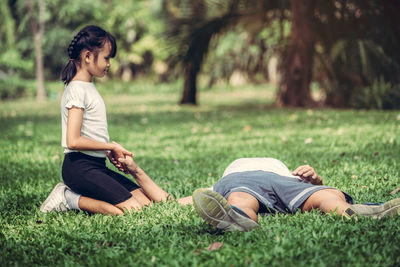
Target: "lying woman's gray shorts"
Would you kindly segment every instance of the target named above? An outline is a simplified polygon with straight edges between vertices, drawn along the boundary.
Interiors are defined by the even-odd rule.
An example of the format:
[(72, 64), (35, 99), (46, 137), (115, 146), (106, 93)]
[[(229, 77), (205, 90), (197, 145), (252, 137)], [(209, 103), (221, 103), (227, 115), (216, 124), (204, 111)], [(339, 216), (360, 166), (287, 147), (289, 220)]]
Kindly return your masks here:
[[(213, 190), (217, 192), (227, 199), (231, 192), (246, 192), (257, 198), (260, 203), (265, 205), (266, 209), (263, 212), (273, 213), (277, 211), (285, 213), (295, 213), (306, 200), (314, 193), (320, 190), (327, 189), (336, 189), (336, 188), (325, 186), (317, 186), (303, 181), (299, 178), (288, 177), (273, 173), (264, 171), (247, 171), (241, 172), (232, 173), (224, 177), (213, 186)], [(343, 192), (348, 203), (352, 204), (353, 200), (351, 196)]]

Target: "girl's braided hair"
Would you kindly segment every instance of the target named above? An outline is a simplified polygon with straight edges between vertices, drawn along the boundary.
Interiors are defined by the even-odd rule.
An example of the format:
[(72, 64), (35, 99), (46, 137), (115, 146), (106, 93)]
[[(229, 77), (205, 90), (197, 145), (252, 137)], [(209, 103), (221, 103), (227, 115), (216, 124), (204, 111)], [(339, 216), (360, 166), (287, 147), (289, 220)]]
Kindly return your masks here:
[(96, 59), (99, 50), (103, 47), (106, 42), (109, 42), (111, 46), (111, 50), (110, 55), (111, 58), (115, 57), (117, 51), (117, 47), (115, 39), (112, 35), (101, 28), (93, 25), (89, 25), (80, 30), (76, 36), (73, 39), (68, 47), (67, 51), (69, 56), (69, 62), (65, 67), (62, 73), (62, 80), (64, 84), (68, 84), (73, 78), (76, 74), (77, 70), (75, 64), (80, 64), (81, 58), (81, 52), (85, 49), (95, 54)]

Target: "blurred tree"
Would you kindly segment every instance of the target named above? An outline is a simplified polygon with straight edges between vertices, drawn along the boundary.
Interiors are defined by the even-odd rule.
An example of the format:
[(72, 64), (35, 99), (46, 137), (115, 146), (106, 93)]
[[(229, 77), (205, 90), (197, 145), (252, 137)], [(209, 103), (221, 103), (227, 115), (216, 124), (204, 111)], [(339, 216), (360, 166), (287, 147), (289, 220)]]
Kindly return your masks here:
[(203, 72), (209, 76), (208, 87), (220, 81), (226, 81), (233, 85), (239, 85), (247, 82), (256, 83), (264, 83), (268, 82), (276, 86), (280, 83), (280, 75), (278, 71), (283, 52), (287, 45), (287, 41), (290, 30), (290, 25), (283, 9), (275, 11), (278, 18), (266, 26), (259, 29), (257, 27), (253, 28), (248, 25), (239, 25), (223, 34), (216, 35), (211, 41), (208, 55), (202, 67)]
[(106, 19), (107, 23), (107, 29), (114, 34), (118, 42), (119, 48), (116, 67), (118, 68), (116, 74), (126, 80), (130, 80), (143, 75), (164, 75), (167, 68), (165, 61), (169, 55), (162, 34), (165, 30), (164, 22), (161, 18), (164, 12), (163, 5), (163, 0), (144, 0), (136, 1), (114, 0), (114, 8), (109, 8), (111, 11)]
[[(46, 30), (42, 37), (42, 52), (45, 64), (44, 75), (45, 79), (57, 79), (67, 60), (66, 48), (74, 35), (83, 25), (96, 24), (103, 27), (116, 37), (119, 49), (109, 76), (130, 80), (142, 75), (157, 75), (159, 81), (171, 81), (179, 77), (184, 77), (184, 88), (180, 103), (197, 103), (197, 76), (202, 72), (207, 75), (209, 86), (222, 80), (233, 83), (237, 76), (236, 82), (268, 82), (268, 64), (273, 58), (283, 76), (282, 85), (277, 95), (277, 101), (284, 105), (309, 106), (314, 104), (309, 87), (310, 81), (316, 81), (324, 93), (320, 99), (331, 106), (389, 108), (400, 107), (400, 49), (400, 17), (396, 12), (400, 7), (399, 0), (310, 0), (307, 5), (297, 0), (228, 0), (139, 0), (135, 1), (123, 0), (94, 1), (90, 0), (71, 1), (52, 0), (8, 0), (0, 2), (0, 93), (2, 98), (24, 95), (24, 90), (31, 90), (26, 82), (35, 78), (35, 74), (40, 68), (34, 66), (36, 51), (31, 37), (32, 25), (36, 25), (36, 36), (40, 31), (39, 2), (45, 3)], [(30, 2), (34, 12), (26, 12)]]
[(326, 104), (338, 107), (356, 107), (389, 108), (400, 107), (400, 93), (397, 86), (400, 82), (400, 52), (398, 48), (400, 46), (399, 37), (400, 17), (392, 12), (400, 7), (399, 2), (390, 0), (380, 1), (352, 0), (328, 1), (320, 0), (317, 5), (316, 34), (317, 38), (316, 53), (316, 67), (314, 71), (314, 79), (318, 81), (326, 94)]
[[(369, 0), (335, 0), (331, 1), (313, 0), (305, 2), (296, 0), (288, 1), (243, 1), (239, 0), (223, 1), (204, 1), (206, 14), (198, 17), (192, 14), (198, 10), (187, 4), (193, 2), (182, 0), (175, 0), (169, 7), (174, 10), (169, 18), (171, 30), (169, 36), (178, 48), (176, 58), (186, 66), (191, 66), (194, 71), (184, 71), (186, 81), (182, 100), (186, 99), (188, 103), (196, 104), (196, 77), (208, 52), (207, 60), (211, 60), (213, 64), (206, 69), (210, 72), (211, 80), (215, 80), (214, 74), (221, 77), (236, 69), (234, 54), (241, 62), (246, 62), (246, 57), (259, 51), (264, 55), (272, 48), (276, 54), (285, 56), (281, 68), (284, 78), (276, 100), (283, 105), (296, 106), (315, 106), (316, 104), (311, 95), (310, 83), (313, 79), (319, 82), (326, 94), (325, 103), (335, 106), (349, 106), (356, 107), (369, 106), (374, 107), (378, 106), (387, 107), (400, 106), (400, 92), (396, 92), (400, 81), (399, 72), (400, 54), (399, 49), (399, 17), (392, 11), (399, 7), (399, 2), (395, 0), (387, 0), (380, 2)], [(268, 37), (266, 42), (257, 42), (257, 48), (253, 49), (253, 42), (265, 28), (275, 29), (271, 27), (277, 21), (283, 29), (288, 16), (291, 22), (290, 43), (286, 46), (286, 37), (281, 40), (284, 45), (278, 50), (268, 45)], [(226, 43), (215, 42), (212, 40), (224, 40), (224, 34), (228, 35), (241, 28), (243, 34), (238, 33), (235, 37), (248, 36), (247, 47), (236, 54), (226, 53), (226, 58), (218, 57), (218, 52)], [(238, 40), (230, 39), (230, 48), (232, 52), (243, 39)], [(253, 67), (244, 63), (249, 73)], [(193, 93), (190, 99), (186, 98), (187, 92)], [(373, 103), (378, 97), (381, 104)], [(263, 55), (264, 61), (269, 60)], [(218, 62), (215, 58), (223, 59)]]
[[(47, 79), (56, 80), (60, 79), (60, 73), (68, 61), (68, 57), (67, 48), (74, 36), (83, 26), (90, 24), (95, 24), (104, 27), (104, 18), (108, 17), (104, 15), (107, 9), (107, 5), (99, 1), (81, 0), (79, 1), (46, 0), (46, 31), (42, 41), (47, 45), (42, 46), (45, 65), (45, 76)], [(23, 22), (25, 20), (21, 11), (18, 14), (21, 19), (20, 23), (21, 31), (25, 32), (27, 30)], [(33, 48), (28, 46), (24, 48), (29, 51)], [(103, 19), (96, 19), (101, 17)]]
[(14, 38), (15, 30), (15, 24), (10, 11), (7, 1), (2, 1), (1, 0), (0, 5), (1, 23), (0, 24), (1, 32), (5, 34), (0, 35), (1, 41), (0, 45), (5, 46), (1, 48), (9, 49), (12, 49), (15, 43), (15, 36)]
[[(183, 62), (184, 76), (184, 85), (182, 97), (180, 103), (183, 104), (197, 104), (197, 75), (200, 70), (201, 65), (204, 55), (206, 51), (202, 51), (202, 49), (197, 49), (201, 46), (204, 50), (208, 46), (212, 35), (205, 31), (200, 31), (201, 35), (194, 37), (196, 40), (196, 47), (188, 48), (193, 50), (188, 53), (194, 53), (190, 57), (186, 57)], [(190, 8), (193, 20), (198, 22), (204, 20), (205, 12), (206, 7), (203, 0), (191, 0), (190, 3)]]
[(30, 61), (23, 59), (21, 51), (18, 48), (18, 40), (16, 37), (16, 24), (7, 1), (1, 1), (0, 4), (0, 99), (19, 97), (23, 95), (27, 86), (21, 77), (24, 73), (32, 70), (33, 66)]
[[(195, 2), (191, 1), (175, 1), (168, 3), (171, 11), (167, 17), (169, 28), (167, 35), (172, 44), (178, 47), (177, 52), (174, 56), (174, 60), (182, 62), (184, 70), (184, 76), (185, 83), (181, 103), (190, 104), (196, 104), (196, 91), (197, 93), (196, 78), (206, 55), (213, 37), (219, 37), (235, 27), (241, 27), (250, 32), (251, 38), (248, 39), (251, 43), (255, 38), (263, 29), (274, 21), (281, 18), (283, 12), (281, 11), (283, 6), (287, 5), (287, 1), (258, 1), (254, 0), (248, 1), (237, 0), (227, 1), (202, 1), (201, 8), (197, 7)], [(231, 56), (227, 62), (220, 62), (220, 64), (230, 64)], [(246, 54), (246, 49), (242, 51)]]
[(280, 103), (286, 106), (311, 107), (317, 103), (312, 99), (310, 89), (310, 84), (312, 76), (312, 72), (315, 38), (315, 30), (313, 29), (314, 21), (314, 10), (316, 6), (316, 0), (302, 1), (304, 0), (291, 0), (291, 23), (290, 42), (286, 52), (286, 56), (283, 68), (284, 70), (284, 79), (278, 97)]
[(31, 30), (34, 43), (35, 59), (35, 66), (37, 85), (37, 100), (42, 100), (46, 99), (46, 93), (44, 83), (44, 68), (42, 50), (42, 41), (44, 33), (45, 21), (45, 5), (44, 0), (37, 0), (38, 8), (38, 15), (34, 14), (36, 13), (34, 7), (31, 0), (27, 0), (27, 8), (29, 16)]
[[(66, 49), (75, 34), (84, 26), (90, 24), (98, 25), (109, 31), (116, 37), (119, 49), (109, 76), (120, 77), (125, 76), (129, 80), (138, 75), (152, 74), (154, 65), (163, 67), (163, 63), (168, 56), (161, 34), (164, 30), (164, 23), (158, 16), (162, 10), (162, 0), (140, 0), (136, 1), (120, 0), (102, 1), (82, 0), (78, 1), (42, 0), (45, 5), (45, 12), (46, 30), (42, 37), (42, 52), (45, 64), (44, 73), (45, 79), (59, 79), (60, 74), (68, 59)], [(35, 47), (32, 41), (32, 33), (29, 12), (27, 12), (28, 0), (10, 0), (1, 2), (3, 8), (8, 8), (7, 16), (3, 16), (0, 21), (9, 17), (16, 27), (0, 27), (1, 36), (7, 36), (7, 32), (12, 32), (14, 37), (13, 46), (21, 58), (27, 62), (35, 63)], [(23, 70), (19, 69), (14, 72), (13, 77), (19, 75), (26, 79), (31, 79), (36, 76), (32, 68)], [(35, 13), (36, 27), (39, 34), (38, 0), (30, 0)], [(10, 70), (11, 61), (7, 65), (7, 70)]]

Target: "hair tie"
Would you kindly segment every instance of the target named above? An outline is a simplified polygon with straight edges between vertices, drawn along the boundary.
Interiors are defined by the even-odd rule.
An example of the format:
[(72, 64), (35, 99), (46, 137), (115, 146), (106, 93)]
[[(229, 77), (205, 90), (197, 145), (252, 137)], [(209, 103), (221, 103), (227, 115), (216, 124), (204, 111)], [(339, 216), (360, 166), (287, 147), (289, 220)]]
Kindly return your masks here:
[(70, 58), (69, 61), (72, 62), (75, 60), (72, 58)]

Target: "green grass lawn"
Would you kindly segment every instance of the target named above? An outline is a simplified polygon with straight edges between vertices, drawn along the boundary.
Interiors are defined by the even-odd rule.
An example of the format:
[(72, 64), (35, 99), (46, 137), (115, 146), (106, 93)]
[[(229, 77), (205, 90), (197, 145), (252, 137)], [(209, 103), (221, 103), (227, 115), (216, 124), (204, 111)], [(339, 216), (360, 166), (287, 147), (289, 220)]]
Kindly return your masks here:
[[(38, 208), (56, 183), (61, 181), (61, 167), (63, 154), (60, 143), (61, 133), (59, 102), (54, 100), (44, 103), (25, 100), (0, 103), (0, 266), (66, 265), (70, 266), (85, 265), (106, 266), (135, 265), (186, 266), (190, 265), (213, 266), (398, 266), (400, 262), (400, 217), (377, 220), (362, 218), (357, 222), (343, 221), (337, 216), (322, 215), (317, 212), (260, 217), (260, 228), (249, 232), (223, 233), (206, 224), (196, 213), (192, 206), (182, 207), (174, 202), (154, 205), (139, 212), (114, 217), (73, 212), (42, 214)], [(400, 187), (400, 111), (393, 111), (280, 109), (269, 106), (273, 99), (273, 90), (259, 86), (236, 88), (217, 88), (200, 92), (200, 107), (178, 106), (180, 85), (144, 86), (115, 83), (117, 96), (108, 91), (103, 95), (107, 106), (110, 137), (135, 153), (137, 162), (155, 181), (176, 198), (189, 195), (197, 188), (210, 186), (219, 179), (225, 167), (238, 157), (274, 157), (283, 161), (292, 169), (305, 163), (312, 165), (324, 179), (325, 184), (339, 188), (353, 196), (357, 202), (378, 202), (400, 197), (400, 193), (392, 195), (391, 191)], [(212, 242), (220, 242), (224, 245), (218, 250), (211, 251), (207, 249)], [(101, 91), (112, 82), (97, 86)]]

